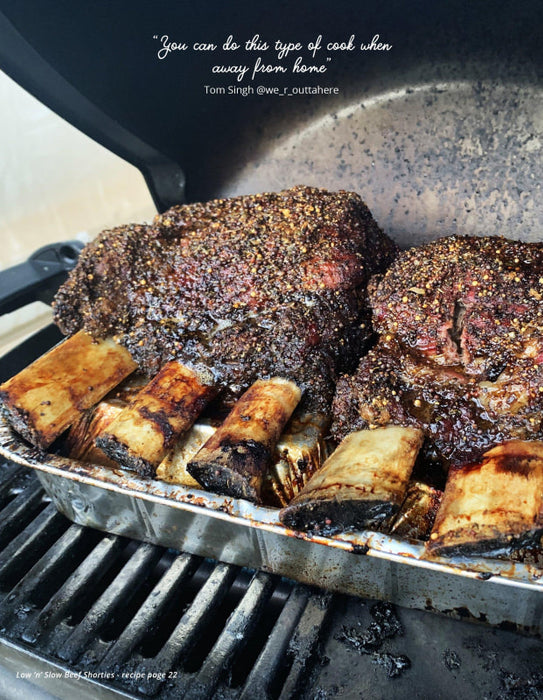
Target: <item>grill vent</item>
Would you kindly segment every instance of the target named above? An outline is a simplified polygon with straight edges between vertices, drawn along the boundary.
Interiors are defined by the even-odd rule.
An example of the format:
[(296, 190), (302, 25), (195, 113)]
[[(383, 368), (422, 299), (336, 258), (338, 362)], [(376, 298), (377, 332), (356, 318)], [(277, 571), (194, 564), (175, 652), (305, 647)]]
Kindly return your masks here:
[(236, 698), (289, 698), (307, 669), (330, 608), (328, 596), (276, 576), (136, 542), (71, 524), (47, 501), (34, 475), (12, 464), (3, 464), (0, 473), (0, 625), (2, 638), (31, 655), (86, 677), (90, 683), (96, 680), (123, 695), (141, 698), (209, 698), (217, 696)]

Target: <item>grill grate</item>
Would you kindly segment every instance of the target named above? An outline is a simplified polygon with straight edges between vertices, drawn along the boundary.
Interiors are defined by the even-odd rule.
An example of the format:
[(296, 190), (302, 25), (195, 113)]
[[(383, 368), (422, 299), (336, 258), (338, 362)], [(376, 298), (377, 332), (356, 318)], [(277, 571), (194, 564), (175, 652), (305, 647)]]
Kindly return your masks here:
[[(168, 698), (212, 698), (219, 692), (226, 697), (279, 697), (284, 683), (305, 668), (327, 615), (329, 595), (315, 593), (308, 587), (268, 574), (132, 541), (70, 524), (46, 499), (34, 475), (9, 463), (0, 469), (0, 595), (0, 626), (3, 639), (60, 667), (118, 689), (120, 696)], [(297, 662), (288, 642), (294, 637), (308, 640), (299, 644), (301, 656)]]
[[(322, 592), (277, 576), (129, 540), (75, 525), (54, 510), (42, 493), (34, 474), (7, 463), (0, 466), (0, 647), (4, 653), (1, 665), (16, 671), (24, 666), (35, 684), (51, 690), (57, 698), (125, 698), (253, 700), (326, 699), (338, 696), (384, 698), (425, 697), (501, 698), (540, 697), (543, 692), (543, 642), (408, 609), (394, 614), (392, 607), (375, 611), (375, 603)], [(380, 639), (376, 629), (389, 614), (394, 617)], [(397, 668), (401, 670), (397, 677), (388, 677)], [(18, 691), (4, 697), (22, 697)]]

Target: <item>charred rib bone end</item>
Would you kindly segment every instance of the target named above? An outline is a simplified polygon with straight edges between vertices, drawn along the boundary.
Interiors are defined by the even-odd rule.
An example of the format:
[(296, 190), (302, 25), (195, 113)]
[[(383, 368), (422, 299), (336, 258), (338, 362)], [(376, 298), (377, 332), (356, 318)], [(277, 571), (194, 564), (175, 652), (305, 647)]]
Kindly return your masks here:
[(354, 432), (346, 437), (290, 505), (281, 511), (280, 518), (284, 524), (293, 529), (330, 534), (347, 530), (354, 530), (380, 523), (398, 511), (403, 501), (412, 470), (423, 440), (422, 430), (389, 425), (382, 428)]
[(497, 446), (486, 452), (478, 462), (457, 467), (450, 470), (443, 498), (427, 547), (429, 553), (443, 555), (468, 555), (510, 552), (537, 540), (543, 529), (543, 442), (514, 440)]
[(240, 399), (222, 425), (187, 466), (189, 473), (209, 490), (226, 495), (260, 502), (262, 488), (275, 445), (301, 397), (301, 391), (293, 382), (280, 378), (256, 381)]
[(154, 475), (158, 466), (175, 443), (179, 436), (190, 428), (207, 403), (215, 394), (215, 388), (205, 383), (202, 375), (175, 361), (166, 364), (154, 378), (139, 392), (135, 398), (97, 439), (96, 443), (106, 455), (126, 467), (146, 476)]

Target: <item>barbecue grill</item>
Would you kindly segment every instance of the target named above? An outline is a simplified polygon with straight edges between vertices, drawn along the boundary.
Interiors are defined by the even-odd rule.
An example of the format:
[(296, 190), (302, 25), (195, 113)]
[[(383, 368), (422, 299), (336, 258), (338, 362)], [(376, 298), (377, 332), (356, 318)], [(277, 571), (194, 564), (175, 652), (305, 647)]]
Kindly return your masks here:
[[(312, 10), (279, 2), (267, 6), (174, 3), (119, 3), (98, 9), (56, 1), (41, 17), (24, 2), (2, 1), (0, 17), (0, 57), (6, 73), (84, 132), (140, 168), (160, 211), (173, 203), (287, 187), (295, 182), (360, 191), (381, 226), (404, 247), (447, 233), (499, 233), (539, 241), (543, 225), (540, 197), (543, 51), (539, 34), (541, 10), (537, 3), (494, 3), (491, 9), (457, 1), (440, 8), (426, 2), (415, 3), (417, 13), (400, 3), (360, 8), (350, 3), (312, 3)], [(540, 633), (540, 625), (520, 630), (506, 616), (492, 627), (468, 624), (469, 602), (437, 606), (450, 617), (437, 616), (429, 598), (426, 613), (329, 592), (271, 573), (75, 525), (57, 511), (30, 470), (4, 461), (0, 471), (0, 594), (1, 691), (4, 697), (38, 696), (37, 686), (55, 697), (222, 697), (226, 698), (431, 697), (537, 697), (543, 693), (543, 643), (517, 632)], [(326, 75), (327, 84), (340, 87), (339, 95), (299, 95), (279, 100), (276, 96), (206, 94), (212, 56), (156, 58), (156, 33), (222, 43), (229, 34), (276, 37), (288, 32), (289, 38), (307, 42), (333, 29), (333, 40), (347, 39), (352, 32), (378, 34), (394, 47), (389, 53), (334, 54)], [(48, 298), (75, 256), (57, 247), (54, 274), (31, 263), (32, 279), (2, 304), (2, 313), (33, 298)], [(8, 378), (61, 338), (50, 326), (2, 359), (1, 380)], [(530, 592), (517, 589), (519, 610), (529, 599), (532, 618), (543, 609)], [(388, 577), (382, 597), (398, 600), (398, 578)], [(283, 75), (286, 88), (300, 85), (299, 76)], [(303, 84), (316, 86), (323, 79), (309, 76)], [(443, 601), (448, 592), (436, 590), (435, 598)]]

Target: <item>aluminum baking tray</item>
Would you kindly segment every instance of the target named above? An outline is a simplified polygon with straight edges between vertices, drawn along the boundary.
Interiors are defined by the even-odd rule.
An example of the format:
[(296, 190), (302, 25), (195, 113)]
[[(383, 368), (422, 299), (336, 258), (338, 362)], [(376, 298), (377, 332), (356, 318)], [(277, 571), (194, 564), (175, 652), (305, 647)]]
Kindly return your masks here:
[(404, 540), (380, 532), (362, 531), (327, 537), (298, 533), (285, 528), (278, 519), (279, 509), (253, 505), (249, 502), (220, 496), (189, 487), (143, 478), (120, 468), (112, 469), (43, 452), (29, 445), (12, 431), (4, 419), (0, 417), (0, 453), (6, 458), (36, 470), (43, 487), (58, 509), (74, 523), (231, 563), (260, 569), (334, 591), (391, 601), (402, 606), (434, 611), (543, 636), (543, 569), (523, 563), (477, 558), (427, 558), (422, 542)]

